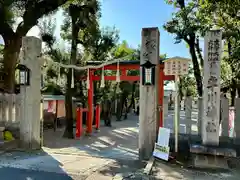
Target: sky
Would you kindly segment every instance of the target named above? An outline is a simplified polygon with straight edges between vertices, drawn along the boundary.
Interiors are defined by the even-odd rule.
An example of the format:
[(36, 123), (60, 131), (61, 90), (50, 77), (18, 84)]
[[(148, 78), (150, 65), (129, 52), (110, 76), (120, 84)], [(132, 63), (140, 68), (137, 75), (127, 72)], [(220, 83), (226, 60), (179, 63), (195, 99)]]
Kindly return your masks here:
[[(120, 37), (120, 41), (126, 40), (131, 47), (137, 47), (141, 42), (141, 29), (145, 27), (158, 27), (160, 31), (160, 54), (164, 54), (166, 53), (168, 57), (180, 56), (183, 57), (190, 57), (188, 50), (184, 42), (179, 44), (174, 44), (174, 35), (168, 34), (162, 27), (164, 23), (171, 19), (171, 15), (174, 10), (172, 6), (166, 4), (164, 0), (152, 0), (148, 1), (144, 0), (101, 0), (102, 6), (102, 16), (100, 22), (101, 26), (104, 27), (108, 26), (112, 27), (114, 26), (119, 32)], [(63, 17), (61, 11), (56, 14), (57, 24), (56, 34), (59, 38), (60, 36), (59, 32)], [(27, 35), (32, 36), (39, 36), (39, 30), (37, 27), (33, 27)]]
[[(163, 28), (164, 23), (171, 19), (174, 8), (171, 6), (166, 4), (164, 0), (148, 0), (150, 1), (142, 0), (100, 0), (102, 4), (102, 16), (100, 20), (100, 25), (103, 27), (109, 26), (110, 27), (115, 27), (119, 32), (120, 38), (120, 42), (126, 40), (131, 47), (138, 47), (141, 43), (141, 32), (142, 28), (151, 27), (158, 27), (160, 32), (160, 54), (167, 54), (167, 57), (172, 57), (176, 56), (185, 57), (189, 58), (190, 56), (187, 48), (184, 42), (178, 44), (174, 44), (174, 36), (166, 32)], [(60, 25), (62, 24), (63, 16), (60, 10), (55, 16), (57, 25), (55, 35), (60, 38)], [(38, 27), (34, 27), (26, 34), (29, 36), (35, 36), (39, 37), (39, 31)], [(169, 88), (170, 89), (174, 89), (172, 83)], [(0, 44), (4, 43), (3, 42), (0, 36)], [(18, 19), (18, 23), (22, 20)]]
[(164, 0), (148, 0), (150, 1), (142, 0), (103, 0), (102, 5), (102, 11), (101, 26), (115, 26), (120, 32), (120, 40), (126, 40), (131, 46), (136, 47), (141, 43), (141, 29), (145, 27), (158, 27), (160, 31), (160, 54), (168, 53), (167, 54), (168, 57), (180, 56), (183, 57), (190, 57), (187, 49), (185, 43), (178, 44), (174, 44), (174, 36), (167, 33), (163, 28), (163, 24), (170, 20), (174, 10), (172, 6), (166, 4)]

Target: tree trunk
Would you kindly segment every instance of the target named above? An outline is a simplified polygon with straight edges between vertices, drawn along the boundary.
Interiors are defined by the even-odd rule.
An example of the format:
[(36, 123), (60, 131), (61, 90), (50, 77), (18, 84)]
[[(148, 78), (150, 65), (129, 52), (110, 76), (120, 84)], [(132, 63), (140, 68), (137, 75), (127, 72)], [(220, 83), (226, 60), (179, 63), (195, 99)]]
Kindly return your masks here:
[(235, 104), (236, 90), (235, 86), (234, 88), (232, 88), (230, 92), (231, 96), (231, 106), (234, 106)]
[(65, 104), (66, 120), (66, 127), (63, 137), (69, 138), (72, 139), (74, 138), (73, 131), (73, 120), (72, 107), (73, 109), (72, 102), (72, 97), (71, 80), (71, 73), (72, 75), (70, 68), (67, 74), (67, 89), (65, 95)]
[(192, 38), (189, 42), (190, 52), (192, 59), (193, 64), (194, 74), (196, 81), (198, 94), (201, 98), (203, 94), (203, 89), (202, 78), (200, 69), (196, 53), (195, 48), (195, 38)]
[(121, 121), (122, 113), (121, 115), (122, 111), (122, 104), (120, 103), (122, 103), (121, 99), (116, 100), (118, 101), (117, 104), (117, 110), (116, 115), (117, 121)]
[(128, 111), (127, 101), (128, 103), (127, 98), (125, 98), (124, 103), (125, 109), (125, 113), (124, 117), (125, 121), (127, 119)]
[(18, 60), (21, 44), (21, 38), (15, 38), (12, 40), (10, 40), (6, 43), (5, 41), (4, 56), (3, 62), (4, 68), (4, 90), (9, 93), (14, 93), (15, 81), (15, 70), (16, 64)]
[(81, 80), (79, 83), (79, 88), (80, 90), (79, 95), (81, 98), (81, 102), (83, 107), (85, 107), (86, 101), (85, 96), (83, 92), (83, 85)]
[(195, 46), (198, 56), (198, 57), (200, 60), (201, 67), (203, 68), (204, 64), (204, 61), (202, 56), (199, 42), (199, 38), (197, 38), (196, 41), (196, 46)]
[(127, 111), (129, 113), (131, 106), (134, 110), (135, 108), (135, 95), (136, 83), (134, 82), (132, 86), (132, 92), (130, 105), (128, 106)]
[[(67, 88), (65, 96), (65, 101), (66, 119), (66, 128), (63, 136), (69, 138), (74, 138), (73, 131), (73, 114), (72, 95), (72, 90), (71, 86), (72, 78), (72, 71), (74, 71), (74, 69), (69, 70), (67, 74)], [(79, 29), (77, 25), (76, 27), (76, 18), (72, 17), (71, 16), (72, 22), (72, 36), (71, 53), (70, 64), (76, 64), (77, 54), (77, 41)], [(71, 12), (71, 7), (70, 10)]]

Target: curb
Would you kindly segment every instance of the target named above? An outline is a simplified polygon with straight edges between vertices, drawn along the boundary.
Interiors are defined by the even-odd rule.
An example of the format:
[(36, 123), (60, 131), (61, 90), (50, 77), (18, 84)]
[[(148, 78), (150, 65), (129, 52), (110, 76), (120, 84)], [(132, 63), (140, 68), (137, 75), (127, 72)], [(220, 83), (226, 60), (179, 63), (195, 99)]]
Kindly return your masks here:
[(154, 164), (155, 162), (155, 158), (152, 156), (148, 162), (144, 169), (144, 174), (149, 175), (150, 175), (151, 172)]

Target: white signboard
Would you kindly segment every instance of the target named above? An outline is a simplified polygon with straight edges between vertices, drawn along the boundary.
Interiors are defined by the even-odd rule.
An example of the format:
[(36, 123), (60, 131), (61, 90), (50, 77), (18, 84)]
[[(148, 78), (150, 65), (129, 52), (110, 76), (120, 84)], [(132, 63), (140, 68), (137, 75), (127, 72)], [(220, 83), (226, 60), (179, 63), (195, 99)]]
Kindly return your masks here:
[(220, 107), (220, 61), (222, 49), (222, 32), (219, 30), (213, 30), (206, 33), (204, 40), (204, 77), (204, 91), (203, 89), (204, 94), (203, 98), (204, 104), (202, 133), (202, 138), (203, 144), (208, 145), (219, 145), (219, 129)]
[(170, 129), (160, 127), (159, 130), (158, 136), (158, 140), (156, 144), (155, 142), (155, 147), (153, 152), (153, 156), (164, 160), (168, 161), (169, 155), (169, 145), (170, 133)]
[(165, 75), (181, 75), (188, 74), (189, 60), (177, 59), (177, 58), (175, 59), (171, 59), (164, 61), (164, 69)]

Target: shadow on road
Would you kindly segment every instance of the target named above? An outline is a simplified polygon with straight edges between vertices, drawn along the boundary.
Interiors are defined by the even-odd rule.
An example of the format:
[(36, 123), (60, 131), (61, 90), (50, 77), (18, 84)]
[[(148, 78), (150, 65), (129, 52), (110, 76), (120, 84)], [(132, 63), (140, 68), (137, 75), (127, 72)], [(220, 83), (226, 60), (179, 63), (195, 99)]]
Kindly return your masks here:
[(131, 156), (137, 158), (138, 156), (138, 125), (137, 127), (138, 120), (138, 116), (131, 115), (128, 120), (118, 121), (113, 121), (112, 124), (113, 127), (109, 127), (101, 126), (100, 132), (95, 132), (90, 136), (83, 136), (79, 139), (68, 139), (62, 138), (63, 133), (64, 129), (59, 129), (54, 133), (52, 129), (44, 132), (44, 147), (49, 150), (55, 150), (61, 153), (84, 153), (92, 156), (112, 158), (123, 157)]
[(69, 176), (61, 166), (63, 165), (61, 162), (52, 156), (42, 151), (41, 151), (29, 153), (23, 152), (14, 152), (2, 154), (0, 157), (0, 168), (1, 180), (9, 180), (13, 179), (20, 180), (50, 180), (54, 179), (65, 180), (72, 180), (71, 176)]

